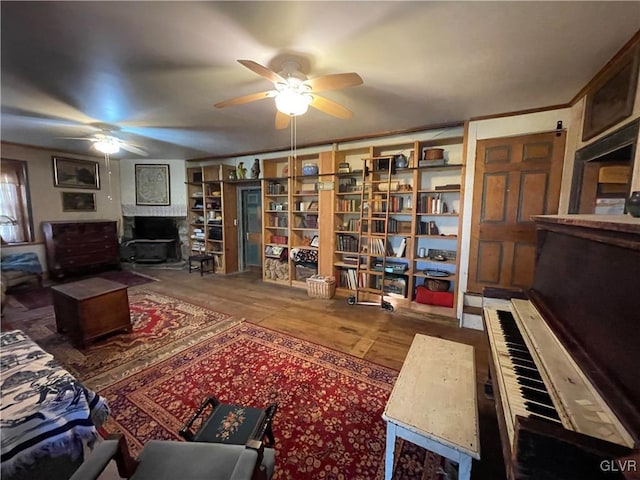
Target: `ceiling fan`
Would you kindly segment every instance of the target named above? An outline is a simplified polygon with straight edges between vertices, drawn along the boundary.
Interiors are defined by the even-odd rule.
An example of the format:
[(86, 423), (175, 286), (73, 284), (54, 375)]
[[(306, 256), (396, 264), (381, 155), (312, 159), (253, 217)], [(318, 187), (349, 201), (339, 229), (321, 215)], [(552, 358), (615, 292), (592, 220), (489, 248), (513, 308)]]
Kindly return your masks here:
[(347, 120), (353, 116), (352, 112), (343, 106), (316, 93), (320, 92), (341, 89), (362, 84), (364, 80), (356, 73), (331, 74), (309, 79), (300, 70), (299, 63), (294, 60), (288, 60), (283, 63), (282, 71), (278, 73), (251, 60), (238, 60), (239, 63), (261, 76), (274, 83), (274, 89), (266, 91), (242, 96), (217, 103), (213, 106), (220, 108), (247, 103), (267, 98), (275, 98), (277, 110), (275, 124), (279, 130), (287, 127), (291, 117), (304, 114), (310, 106), (330, 115)]
[(132, 144), (117, 137), (111, 131), (103, 131), (84, 137), (63, 137), (67, 139), (90, 141), (95, 149), (104, 154), (109, 154), (109, 155), (118, 153), (121, 149), (142, 156), (146, 156), (147, 152), (139, 146)]

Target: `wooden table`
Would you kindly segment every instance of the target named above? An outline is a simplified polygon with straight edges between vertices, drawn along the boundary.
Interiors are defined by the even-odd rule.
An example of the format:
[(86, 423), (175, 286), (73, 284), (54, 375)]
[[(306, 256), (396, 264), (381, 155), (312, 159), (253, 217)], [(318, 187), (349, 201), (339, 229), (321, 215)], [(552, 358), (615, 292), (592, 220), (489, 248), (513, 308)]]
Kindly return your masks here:
[(61, 333), (66, 333), (74, 344), (82, 348), (89, 341), (109, 333), (121, 330), (131, 331), (132, 327), (126, 286), (116, 282), (100, 278), (93, 278), (70, 283), (53, 286), (52, 291), (57, 331)]
[(417, 334), (413, 341), (383, 414), (383, 418), (387, 423), (385, 470), (385, 480), (391, 480), (393, 472), (395, 439), (400, 437), (459, 463), (459, 480), (466, 480), (470, 478), (472, 458), (480, 459), (474, 348), (470, 346), (433, 337)]

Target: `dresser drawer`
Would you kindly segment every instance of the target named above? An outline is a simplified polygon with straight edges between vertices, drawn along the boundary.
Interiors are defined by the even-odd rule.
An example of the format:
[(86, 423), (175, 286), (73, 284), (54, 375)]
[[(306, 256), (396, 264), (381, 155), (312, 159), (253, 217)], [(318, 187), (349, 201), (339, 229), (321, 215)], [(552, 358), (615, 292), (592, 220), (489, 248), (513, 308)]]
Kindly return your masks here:
[(43, 222), (43, 232), (45, 236), (45, 244), (47, 256), (47, 262), (50, 274), (55, 277), (61, 277), (74, 274), (84, 274), (91, 270), (111, 266), (119, 266), (119, 250), (117, 232), (117, 225), (115, 221), (92, 221), (88, 222)]

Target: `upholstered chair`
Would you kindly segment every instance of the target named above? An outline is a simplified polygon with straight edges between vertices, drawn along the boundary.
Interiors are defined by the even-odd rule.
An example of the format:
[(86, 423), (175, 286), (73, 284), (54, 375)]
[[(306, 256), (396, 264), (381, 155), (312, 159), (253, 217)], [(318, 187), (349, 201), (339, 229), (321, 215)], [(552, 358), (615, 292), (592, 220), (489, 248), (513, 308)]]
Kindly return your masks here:
[(129, 454), (124, 436), (118, 435), (100, 443), (76, 471), (70, 480), (96, 480), (111, 460), (115, 459), (120, 477), (137, 480), (270, 480), (274, 470), (275, 457), (273, 449), (264, 447), (261, 442), (251, 441), (244, 445), (229, 445), (216, 443), (151, 440), (145, 446), (136, 461)]

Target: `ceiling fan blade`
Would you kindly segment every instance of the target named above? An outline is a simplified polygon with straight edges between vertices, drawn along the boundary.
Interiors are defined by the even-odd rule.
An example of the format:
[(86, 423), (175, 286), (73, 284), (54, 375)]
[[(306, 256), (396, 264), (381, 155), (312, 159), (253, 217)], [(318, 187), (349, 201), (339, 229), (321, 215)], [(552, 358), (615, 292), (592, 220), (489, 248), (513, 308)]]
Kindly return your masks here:
[(348, 119), (352, 117), (352, 112), (346, 108), (333, 101), (317, 95), (312, 95), (312, 100), (310, 106), (333, 116), (344, 119)]
[(59, 137), (57, 138), (64, 139), (79, 140), (94, 141), (94, 139), (90, 137)]
[(363, 82), (362, 78), (356, 73), (344, 73), (340, 74), (336, 74), (326, 75), (310, 79), (304, 82), (306, 85), (310, 86), (313, 92), (317, 92), (333, 90), (344, 88), (352, 86), (361, 85)]
[(253, 61), (249, 60), (238, 60), (239, 63), (261, 76), (269, 80), (274, 83), (285, 83), (285, 79), (278, 74), (267, 68)]
[(243, 104), (267, 98), (274, 97), (277, 93), (274, 89), (269, 91), (261, 92), (242, 96), (220, 102), (216, 103), (214, 106), (217, 108), (222, 108), (230, 106)]
[(147, 156), (147, 152), (141, 148), (138, 147), (127, 143), (120, 143), (120, 145), (119, 145), (122, 149), (141, 156)]
[(282, 129), (286, 128), (289, 124), (290, 120), (290, 116), (283, 113), (278, 110), (276, 112), (276, 120), (275, 118), (276, 129)]

